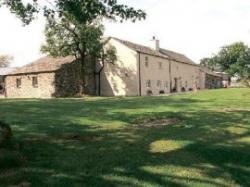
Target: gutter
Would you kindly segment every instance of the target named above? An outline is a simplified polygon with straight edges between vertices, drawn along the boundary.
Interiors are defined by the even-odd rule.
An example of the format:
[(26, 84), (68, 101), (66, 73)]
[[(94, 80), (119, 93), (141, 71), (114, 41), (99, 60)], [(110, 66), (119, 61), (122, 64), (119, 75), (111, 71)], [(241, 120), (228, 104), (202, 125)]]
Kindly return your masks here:
[(98, 83), (99, 81), (98, 90), (98, 95), (101, 96), (101, 73), (103, 70), (105, 66), (104, 58), (102, 56), (102, 65), (101, 69), (97, 72), (95, 72), (95, 75), (98, 75)]
[(142, 96), (142, 92), (141, 87), (142, 89), (141, 78), (141, 54), (138, 50), (139, 60), (139, 64), (138, 62), (139, 68), (139, 96)]

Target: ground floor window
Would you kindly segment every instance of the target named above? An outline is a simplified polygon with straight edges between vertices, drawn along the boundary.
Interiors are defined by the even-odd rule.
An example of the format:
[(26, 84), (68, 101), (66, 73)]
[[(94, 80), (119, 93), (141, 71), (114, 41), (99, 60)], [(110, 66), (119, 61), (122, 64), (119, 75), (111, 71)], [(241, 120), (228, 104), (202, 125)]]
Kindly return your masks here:
[(165, 81), (165, 88), (168, 88), (168, 81)]
[(160, 88), (161, 88), (161, 84), (162, 84), (160, 80), (158, 80), (157, 83), (157, 87)]
[(16, 81), (16, 86), (17, 88), (21, 88), (22, 81), (21, 78), (17, 78)]
[(146, 85), (147, 88), (150, 88), (151, 86), (151, 80), (147, 80)]
[(32, 85), (35, 89), (36, 88), (38, 87), (38, 78), (36, 77), (32, 77)]

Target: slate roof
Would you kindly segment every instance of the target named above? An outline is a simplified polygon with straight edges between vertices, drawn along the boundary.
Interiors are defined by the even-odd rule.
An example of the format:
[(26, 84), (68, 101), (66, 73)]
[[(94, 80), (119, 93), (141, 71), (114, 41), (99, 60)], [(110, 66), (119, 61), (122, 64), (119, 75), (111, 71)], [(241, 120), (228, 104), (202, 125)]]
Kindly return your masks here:
[(118, 41), (128, 47), (138, 52), (139, 52), (151, 55), (168, 59), (175, 61), (192, 65), (199, 66), (190, 59), (184, 55), (180, 53), (175, 52), (165, 49), (160, 48), (160, 50), (158, 51), (154, 50), (149, 47), (134, 43), (129, 41), (123, 40), (117, 38), (111, 37), (112, 38)]
[(16, 69), (16, 70), (11, 72), (9, 75), (24, 74), (32, 73), (47, 72), (53, 72), (57, 70), (64, 64), (73, 62), (75, 59), (76, 58), (72, 56), (62, 57), (55, 57), (47, 56), (39, 59), (32, 63)]
[[(16, 69), (16, 70), (6, 73), (9, 75), (26, 74), (30, 73), (49, 72), (53, 72), (57, 70), (64, 64), (73, 62), (76, 58), (72, 56), (62, 57), (57, 57), (47, 56), (37, 60), (32, 63)], [(119, 39), (117, 38), (111, 37), (108, 39), (112, 38), (118, 41), (128, 47), (138, 52), (139, 52), (155, 56), (172, 60), (179, 62), (197, 66), (198, 65), (184, 55), (179, 53), (164, 49), (160, 49), (159, 51), (154, 50), (149, 47), (144, 46), (139, 44), (137, 44), (124, 40)], [(1, 71), (0, 74), (1, 76)]]
[(207, 74), (218, 77), (222, 77), (223, 76), (219, 74), (206, 67), (200, 67), (200, 70)]

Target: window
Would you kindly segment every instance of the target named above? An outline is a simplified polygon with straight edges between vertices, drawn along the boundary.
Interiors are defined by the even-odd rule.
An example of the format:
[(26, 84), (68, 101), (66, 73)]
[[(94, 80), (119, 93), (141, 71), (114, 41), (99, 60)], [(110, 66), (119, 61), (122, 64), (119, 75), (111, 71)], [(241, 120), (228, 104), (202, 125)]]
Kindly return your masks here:
[(159, 69), (162, 69), (162, 62), (159, 62)]
[(161, 88), (161, 81), (159, 79), (157, 82), (157, 87), (160, 88)]
[(149, 88), (151, 87), (151, 80), (148, 80), (146, 83), (146, 87)]
[(168, 88), (168, 81), (165, 82), (165, 87)]
[(35, 89), (36, 88), (38, 87), (38, 78), (36, 77), (32, 77), (32, 85)]
[(21, 79), (22, 78), (17, 78), (16, 81), (16, 86), (17, 88), (21, 88), (21, 82), (22, 84)]
[(148, 57), (145, 57), (145, 66), (148, 67), (149, 65), (149, 61)]

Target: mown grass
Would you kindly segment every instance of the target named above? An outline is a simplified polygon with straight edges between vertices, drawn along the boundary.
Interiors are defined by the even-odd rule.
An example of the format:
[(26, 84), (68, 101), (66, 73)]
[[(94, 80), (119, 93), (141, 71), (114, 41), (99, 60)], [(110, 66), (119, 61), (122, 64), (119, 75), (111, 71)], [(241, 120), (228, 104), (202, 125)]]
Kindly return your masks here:
[[(134, 186), (142, 187), (157, 186), (250, 186), (250, 89), (224, 89), (170, 97), (110, 98), (60, 99), (45, 100), (29, 99), (12, 100), (4, 99), (0, 100), (0, 118), (11, 124), (15, 141), (9, 149), (5, 148), (0, 149), (0, 186), (18, 185), (43, 186)], [(175, 119), (176, 123), (170, 125), (155, 128), (133, 125), (146, 119)]]

